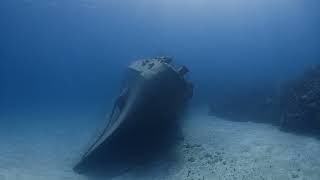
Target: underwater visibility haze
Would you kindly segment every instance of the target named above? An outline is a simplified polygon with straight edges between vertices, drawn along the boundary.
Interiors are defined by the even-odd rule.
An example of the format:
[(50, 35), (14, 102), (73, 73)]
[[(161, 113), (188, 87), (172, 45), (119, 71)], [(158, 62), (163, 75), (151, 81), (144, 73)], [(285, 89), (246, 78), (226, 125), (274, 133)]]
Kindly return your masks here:
[[(0, 180), (73, 179), (131, 179), (204, 179), (208, 180), (221, 179), (320, 179), (320, 11), (320, 2), (315, 0), (102, 0), (2, 0), (0, 7)], [(178, 139), (171, 153), (163, 155), (147, 164), (131, 163), (130, 167), (112, 175), (93, 176), (76, 173), (73, 168), (81, 155), (105, 125), (127, 77), (127, 67), (136, 60), (158, 58), (163, 64), (166, 57), (173, 61), (168, 63), (177, 68), (186, 66), (189, 71), (185, 78), (193, 84), (193, 96), (178, 122), (179, 137), (169, 137)], [(142, 107), (141, 113), (146, 113)]]

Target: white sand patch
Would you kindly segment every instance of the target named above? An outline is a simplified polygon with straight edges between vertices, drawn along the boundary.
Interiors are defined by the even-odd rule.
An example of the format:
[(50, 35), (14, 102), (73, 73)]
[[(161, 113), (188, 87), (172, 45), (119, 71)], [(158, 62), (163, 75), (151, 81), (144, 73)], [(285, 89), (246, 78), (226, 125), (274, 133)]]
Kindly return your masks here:
[[(130, 179), (133, 177), (136, 179), (167, 179), (174, 180), (178, 179), (189, 180), (206, 180), (219, 179), (228, 180), (241, 179), (245, 180), (249, 179), (258, 180), (285, 180), (289, 179), (310, 180), (320, 180), (320, 141), (314, 138), (301, 136), (296, 135), (279, 131), (276, 127), (270, 125), (245, 122), (235, 122), (223, 120), (215, 117), (196, 115), (187, 120), (183, 129), (185, 136), (184, 142), (179, 147), (177, 151), (180, 155), (179, 160), (171, 163), (163, 161), (162, 165), (172, 169), (165, 171), (160, 166), (147, 169), (149, 172), (142, 173), (137, 177), (137, 171), (129, 172), (124, 176), (116, 178), (117, 180)], [(160, 171), (166, 174), (159, 178), (151, 174), (161, 174)]]
[[(59, 180), (63, 179), (70, 180), (76, 180), (87, 179), (74, 173), (71, 168), (79, 154), (88, 140), (93, 129), (92, 125), (84, 126), (82, 124), (84, 120), (87, 124), (90, 119), (86, 116), (77, 117), (65, 116), (62, 118), (58, 118), (38, 119), (34, 117), (32, 118), (23, 118), (19, 117), (15, 118), (10, 121), (2, 120), (5, 122), (1, 128), (0, 135), (0, 180)], [(78, 118), (76, 122), (74, 118)]]
[[(184, 139), (176, 150), (176, 157), (155, 162), (147, 167), (136, 167), (119, 176), (112, 179), (117, 180), (138, 180), (142, 179), (149, 180), (201, 180), (224, 179), (257, 179), (274, 180), (278, 179), (285, 180), (289, 179), (302, 180), (320, 180), (320, 140), (310, 137), (300, 136), (279, 131), (276, 127), (264, 124), (228, 121), (200, 114), (190, 116), (183, 127)], [(82, 120), (75, 124), (68, 124), (69, 117), (65, 121), (41, 121), (45, 123), (9, 125), (1, 128), (0, 135), (0, 180), (83, 180), (88, 178), (77, 174), (72, 171), (72, 165), (95, 129), (94, 125), (90, 126), (84, 125), (93, 121), (89, 118), (81, 116)]]

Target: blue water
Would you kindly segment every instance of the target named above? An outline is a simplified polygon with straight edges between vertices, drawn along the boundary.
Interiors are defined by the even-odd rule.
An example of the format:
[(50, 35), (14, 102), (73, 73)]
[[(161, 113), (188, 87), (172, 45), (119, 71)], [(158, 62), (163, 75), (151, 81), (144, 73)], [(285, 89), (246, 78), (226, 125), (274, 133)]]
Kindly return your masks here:
[[(133, 1), (123, 0), (3, 0), (0, 3), (0, 109), (1, 123), (10, 127), (32, 130), (32, 124), (46, 124), (56, 120), (62, 127), (65, 122), (70, 130), (76, 123), (78, 118), (57, 118), (53, 120), (32, 117), (58, 116), (62, 114), (77, 114), (72, 117), (80, 116), (85, 112), (91, 114), (95, 125), (103, 119), (118, 92), (127, 64), (138, 59), (166, 55), (173, 57), (176, 64), (185, 65), (190, 69), (189, 79), (195, 84), (194, 104), (207, 104), (209, 99), (216, 93), (222, 94), (231, 90), (242, 89), (275, 87), (285, 80), (292, 79), (301, 74), (307, 67), (320, 62), (320, 2), (316, 0), (139, 0)], [(12, 133), (9, 137), (14, 138), (17, 134)], [(42, 136), (47, 134), (43, 131)]]

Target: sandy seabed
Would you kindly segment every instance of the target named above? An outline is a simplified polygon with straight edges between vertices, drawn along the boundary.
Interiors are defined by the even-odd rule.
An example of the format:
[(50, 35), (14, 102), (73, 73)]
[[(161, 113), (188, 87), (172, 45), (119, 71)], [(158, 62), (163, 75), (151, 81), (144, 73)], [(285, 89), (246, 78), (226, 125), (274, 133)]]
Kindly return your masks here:
[[(176, 157), (156, 161), (147, 167), (143, 166), (137, 166), (122, 174), (111, 179), (116, 180), (207, 180), (264, 180), (285, 180), (289, 179), (300, 180), (320, 180), (320, 140), (312, 137), (301, 136), (280, 131), (275, 127), (270, 125), (247, 122), (239, 122), (227, 121), (219, 118), (197, 113), (192, 115), (186, 119), (183, 128), (184, 138), (175, 150)], [(90, 178), (72, 172), (72, 166), (76, 161), (80, 152), (84, 149), (98, 123), (87, 124), (92, 121), (89, 116), (57, 117), (53, 119), (29, 120), (18, 121), (17, 118), (6, 120), (13, 123), (7, 123), (1, 127), (0, 136), (0, 180), (86, 180)], [(106, 177), (100, 179), (110, 179)]]

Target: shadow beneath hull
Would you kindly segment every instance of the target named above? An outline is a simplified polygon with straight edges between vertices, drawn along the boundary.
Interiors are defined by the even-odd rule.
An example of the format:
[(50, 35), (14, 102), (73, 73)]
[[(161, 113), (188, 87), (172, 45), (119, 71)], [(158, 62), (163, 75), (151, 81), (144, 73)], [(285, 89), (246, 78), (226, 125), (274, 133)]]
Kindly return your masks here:
[(171, 127), (172, 129), (167, 129), (166, 133), (159, 134), (158, 133), (156, 137), (149, 134), (148, 136), (140, 137), (137, 142), (137, 136), (130, 138), (127, 137), (125, 141), (121, 141), (113, 146), (108, 146), (108, 150), (105, 150), (104, 154), (98, 152), (97, 156), (92, 158), (90, 164), (90, 171), (80, 173), (85, 176), (90, 180), (110, 179), (124, 174), (130, 171), (139, 167), (143, 167), (144, 171), (139, 173), (147, 173), (149, 169), (153, 167), (154, 163), (161, 161), (172, 162), (178, 161), (177, 147), (179, 146), (179, 143), (182, 139), (181, 129), (177, 130), (177, 127)]

